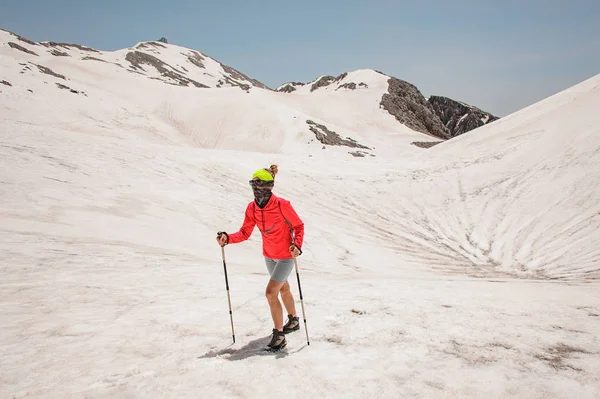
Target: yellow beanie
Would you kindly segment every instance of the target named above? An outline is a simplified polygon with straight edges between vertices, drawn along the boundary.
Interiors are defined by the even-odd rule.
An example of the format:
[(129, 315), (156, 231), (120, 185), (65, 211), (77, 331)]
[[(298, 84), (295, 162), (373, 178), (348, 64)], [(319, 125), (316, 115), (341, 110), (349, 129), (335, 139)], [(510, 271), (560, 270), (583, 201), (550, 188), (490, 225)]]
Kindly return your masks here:
[(268, 168), (263, 168), (256, 171), (252, 176), (253, 179), (257, 178), (263, 181), (272, 181), (277, 173), (278, 170), (277, 165), (271, 165), (271, 167), (267, 169)]

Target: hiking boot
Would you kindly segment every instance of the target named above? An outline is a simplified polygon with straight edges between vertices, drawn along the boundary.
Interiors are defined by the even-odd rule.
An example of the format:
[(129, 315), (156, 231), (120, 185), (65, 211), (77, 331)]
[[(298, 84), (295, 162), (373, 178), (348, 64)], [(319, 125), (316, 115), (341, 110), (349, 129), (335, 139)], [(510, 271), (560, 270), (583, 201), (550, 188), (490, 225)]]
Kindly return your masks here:
[(288, 319), (287, 323), (283, 326), (283, 333), (286, 334), (299, 330), (300, 326), (299, 318), (296, 316), (288, 315)]
[(283, 332), (276, 329), (273, 329), (272, 335), (272, 339), (271, 340), (267, 346), (268, 347), (270, 351), (278, 351), (286, 347), (287, 344), (285, 336)]

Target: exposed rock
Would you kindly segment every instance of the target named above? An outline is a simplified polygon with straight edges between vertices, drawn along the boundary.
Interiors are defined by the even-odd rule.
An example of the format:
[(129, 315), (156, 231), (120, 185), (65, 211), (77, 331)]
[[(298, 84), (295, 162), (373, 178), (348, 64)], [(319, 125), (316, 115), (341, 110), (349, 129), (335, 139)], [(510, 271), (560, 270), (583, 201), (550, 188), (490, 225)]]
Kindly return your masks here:
[(438, 141), (434, 142), (413, 142), (410, 144), (423, 148), (430, 148), (434, 146), (443, 142), (444, 141)]
[(8, 42), (9, 47), (32, 55), (38, 56), (38, 54), (19, 45), (13, 42)]
[[(343, 88), (351, 90), (356, 90), (357, 88), (357, 84), (353, 82), (347, 82), (349, 83), (340, 84), (336, 90)], [(358, 85), (358, 87), (361, 87), (368, 88), (368, 86), (366, 83), (362, 82), (361, 81)]]
[(17, 38), (19, 40), (31, 45), (36, 46), (39, 44), (37, 43), (19, 35), (14, 34)]
[(71, 56), (67, 53), (56, 50), (52, 50), (51, 53), (52, 55), (57, 56), (69, 57)]
[(358, 143), (354, 140), (350, 138), (343, 139), (340, 135), (335, 132), (331, 131), (324, 125), (318, 124), (311, 120), (307, 120), (306, 122), (309, 126), (309, 128), (315, 135), (318, 140), (322, 143), (327, 145), (344, 146), (355, 148), (370, 149), (370, 148), (365, 146)]
[(344, 73), (340, 75), (337, 78), (332, 76), (324, 76), (320, 78), (314, 83), (312, 84), (310, 92), (311, 91), (312, 92), (322, 87), (328, 86), (329, 85), (337, 81), (340, 81), (345, 78), (348, 74), (349, 73)]
[(499, 119), (499, 118), (478, 108), (444, 97), (438, 96), (431, 96), (428, 101), (433, 107), (436, 113), (449, 131), (452, 138), (474, 129)]
[(286, 84), (286, 85), (282, 87), (277, 90), (278, 92), (289, 93), (290, 93), (297, 90), (294, 86), (290, 84)]
[(65, 85), (58, 83), (56, 83), (57, 87), (60, 89), (64, 90), (68, 90), (72, 93), (77, 94), (82, 94), (86, 96), (88, 95), (84, 92), (80, 92)]
[(158, 41), (162, 43), (168, 44), (168, 42), (167, 38), (163, 37), (161, 37)]
[(336, 90), (343, 88), (351, 90), (355, 90), (357, 87), (356, 83), (350, 82), (348, 83), (346, 83), (339, 86)]
[[(195, 51), (191, 51), (191, 55), (187, 54), (187, 58), (189, 62), (198, 67), (205, 70), (205, 66), (203, 62), (205, 59), (199, 52)], [(181, 53), (185, 56), (186, 54)]]
[[(224, 64), (219, 62), (219, 63), (225, 72), (230, 75), (232, 79), (243, 80), (252, 83), (254, 86), (268, 90), (272, 90), (268, 86), (257, 80), (249, 78), (248, 76)], [(240, 87), (244, 86), (237, 82)], [(246, 90), (248, 89), (243, 89)]]
[(355, 152), (350, 152), (348, 153), (355, 157), (367, 157), (365, 156), (369, 155), (374, 157), (375, 155), (367, 153), (368, 152), (360, 151), (353, 151)]
[(335, 81), (335, 77), (331, 76), (324, 76), (319, 79), (311, 86), (311, 90), (310, 91), (312, 92), (322, 87), (328, 86), (329, 85), (333, 82)]
[(233, 87), (238, 87), (243, 90), (248, 91), (251, 87), (251, 85), (247, 84), (243, 84), (235, 80), (228, 76), (224, 75), (221, 77), (225, 80), (219, 79), (218, 83), (216, 87), (221, 88), (223, 85), (228, 84)]
[(49, 68), (45, 67), (41, 65), (36, 65), (38, 64), (31, 63), (31, 64), (36, 66), (39, 70), (42, 73), (50, 75), (55, 77), (60, 78), (64, 80), (67, 80), (65, 76), (60, 74), (56, 73)]
[(144, 49), (154, 47), (167, 48), (167, 47), (157, 42), (143, 42), (138, 45), (137, 48)]
[(296, 87), (299, 86), (305, 86), (305, 83), (299, 82), (289, 82), (287, 83), (276, 90), (277, 91), (279, 92), (290, 93), (297, 90)]
[(76, 44), (63, 43), (59, 43), (50, 41), (51, 42), (45, 42), (39, 43), (42, 45), (46, 47), (51, 47), (53, 48), (58, 47), (62, 47), (66, 49), (74, 48), (78, 49), (82, 51), (93, 52), (99, 53), (100, 51), (84, 46)]
[(388, 81), (388, 93), (383, 95), (380, 105), (397, 119), (401, 123), (413, 130), (446, 139), (450, 137), (450, 133), (442, 123), (431, 105), (414, 85), (396, 78), (390, 78)]
[(26, 38), (4, 29), (0, 28), (0, 31), (2, 31), (6, 32), (15, 37), (19, 40), (31, 45), (36, 46), (39, 44)]
[(1, 82), (0, 80), (0, 84), (3, 84), (7, 86), (12, 86), (12, 84), (10, 82), (3, 80)]
[(126, 56), (126, 60), (130, 63), (132, 68), (137, 72), (137, 70), (146, 71), (141, 65), (146, 64), (151, 66), (158, 70), (162, 76), (175, 80), (180, 86), (186, 86), (190, 83), (199, 88), (207, 88), (209, 87), (184, 76), (182, 72), (177, 71), (176, 69), (153, 56), (139, 51), (129, 52)]
[(86, 56), (81, 58), (83, 60), (92, 60), (106, 63), (107, 61), (94, 57), (88, 56)]

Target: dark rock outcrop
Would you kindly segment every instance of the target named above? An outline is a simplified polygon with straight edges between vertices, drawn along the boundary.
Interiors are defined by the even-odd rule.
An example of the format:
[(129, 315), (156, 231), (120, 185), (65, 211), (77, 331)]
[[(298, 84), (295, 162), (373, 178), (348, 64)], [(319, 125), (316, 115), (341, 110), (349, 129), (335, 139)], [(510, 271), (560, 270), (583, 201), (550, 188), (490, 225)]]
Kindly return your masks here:
[(8, 86), (12, 86), (12, 84), (10, 82), (3, 80), (1, 82), (0, 80), (0, 84), (2, 84)]
[(177, 71), (177, 70), (156, 57), (139, 51), (129, 52), (126, 56), (126, 60), (131, 63), (131, 68), (137, 71), (145, 71), (142, 65), (144, 64), (149, 65), (157, 69), (162, 76), (175, 80), (180, 86), (186, 86), (190, 83), (199, 88), (208, 88), (208, 86), (202, 84), (192, 79), (185, 77), (182, 72)]
[(187, 56), (188, 61), (199, 68), (204, 69), (205, 69), (204, 61), (205, 59), (199, 52), (195, 51), (191, 51), (190, 54), (182, 54)]
[(88, 47), (76, 44), (63, 43), (51, 42), (42, 42), (41, 44), (46, 47), (51, 47), (53, 48), (58, 47), (62, 47), (66, 49), (76, 48), (82, 51), (99, 53), (99, 51)]
[(360, 158), (365, 157), (368, 155), (372, 157), (376, 157), (375, 156), (374, 154), (370, 154), (366, 152), (362, 151), (352, 151), (354, 152), (349, 152), (349, 154), (355, 157), (359, 157)]
[(52, 50), (51, 53), (51, 54), (55, 56), (69, 57), (71, 56), (67, 53), (56, 50)]
[(282, 87), (277, 90), (278, 92), (289, 93), (290, 93), (297, 90), (293, 85), (289, 84), (286, 85)]
[(305, 83), (299, 82), (290, 82), (286, 84), (277, 89), (276, 91), (286, 93), (290, 93), (297, 90), (296, 87), (301, 86), (305, 86)]
[(106, 63), (107, 61), (94, 57), (88, 56), (86, 56), (81, 58), (83, 60), (92, 60)]
[(161, 37), (158, 41), (162, 43), (168, 44), (168, 42), (167, 38), (163, 37)]
[(150, 49), (154, 47), (155, 48), (167, 48), (166, 46), (158, 42), (142, 42), (136, 46), (136, 48), (141, 49)]
[(451, 137), (455, 137), (462, 134), (499, 119), (499, 118), (478, 108), (444, 97), (438, 96), (431, 96), (428, 101), (433, 107), (436, 113), (449, 132)]
[(36, 53), (20, 45), (13, 42), (8, 42), (9, 47), (32, 55), (39, 56)]
[[(252, 79), (246, 75), (224, 64), (219, 62), (219, 63), (225, 72), (230, 75), (232, 79), (239, 80), (244, 80), (250, 82), (254, 86), (268, 90), (272, 90), (270, 88), (258, 80)], [(247, 86), (248, 89), (251, 88), (247, 85), (243, 85), (238, 83), (237, 85), (246, 90), (243, 86)]]
[(65, 76), (54, 72), (54, 71), (49, 68), (45, 67), (41, 65), (36, 65), (38, 64), (31, 63), (31, 64), (36, 66), (41, 73), (42, 73), (66, 80), (67, 80)]
[(322, 87), (325, 87), (335, 82), (341, 81), (343, 79), (348, 75), (348, 73), (344, 73), (340, 75), (337, 78), (332, 76), (327, 75), (320, 78), (314, 83), (312, 84), (310, 92), (311, 91), (312, 92)]
[(394, 78), (388, 79), (388, 92), (383, 95), (380, 105), (392, 115), (401, 123), (413, 130), (445, 139), (450, 138), (450, 134), (448, 130), (442, 123), (432, 106), (415, 86), (405, 81)]
[(81, 92), (77, 90), (71, 88), (65, 85), (58, 83), (56, 83), (57, 87), (62, 90), (67, 90), (74, 94), (82, 94), (86, 96), (88, 95), (84, 92)]
[(39, 44), (37, 43), (19, 35), (14, 35), (18, 38), (17, 39), (31, 45), (37, 46)]
[(412, 142), (411, 144), (421, 148), (430, 148), (434, 146), (443, 142), (444, 141), (438, 141), (434, 142)]
[(362, 145), (358, 143), (354, 140), (350, 138), (343, 139), (339, 134), (330, 130), (325, 126), (317, 123), (311, 120), (307, 120), (306, 122), (309, 126), (309, 128), (315, 135), (318, 140), (322, 143), (327, 145), (342, 146), (352, 147), (353, 148), (370, 149), (369, 147)]
[(357, 87), (356, 83), (352, 82), (348, 82), (350, 83), (346, 83), (339, 86), (336, 90), (343, 89), (355, 90)]
[(339, 85), (336, 89), (336, 91), (340, 89), (356, 90), (358, 88), (368, 88), (368, 86), (366, 83), (362, 82), (360, 82), (357, 86), (357, 84), (353, 82), (350, 82)]
[(0, 31), (2, 31), (6, 32), (15, 37), (19, 40), (31, 45), (36, 46), (39, 44), (26, 38), (4, 29), (0, 28)]

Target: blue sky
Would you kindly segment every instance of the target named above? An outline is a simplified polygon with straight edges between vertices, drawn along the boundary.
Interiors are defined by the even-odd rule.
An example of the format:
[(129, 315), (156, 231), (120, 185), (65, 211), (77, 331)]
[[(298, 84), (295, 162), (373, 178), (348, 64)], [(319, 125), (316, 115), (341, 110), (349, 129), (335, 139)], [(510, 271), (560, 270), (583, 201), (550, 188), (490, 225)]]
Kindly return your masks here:
[(345, 0), (299, 1), (243, 0), (197, 1), (79, 0), (0, 0), (0, 27), (37, 41), (47, 40), (82, 44), (102, 50), (114, 50), (131, 46), (138, 42), (166, 37), (172, 43), (196, 49), (273, 87), (287, 81), (309, 81), (323, 74), (335, 75), (360, 68), (372, 68), (415, 84), (424, 95), (443, 95), (478, 106), (499, 116), (508, 114), (600, 73), (600, 0), (594, 0), (489, 0), (435, 0), (423, 1)]

